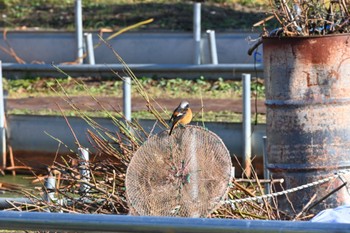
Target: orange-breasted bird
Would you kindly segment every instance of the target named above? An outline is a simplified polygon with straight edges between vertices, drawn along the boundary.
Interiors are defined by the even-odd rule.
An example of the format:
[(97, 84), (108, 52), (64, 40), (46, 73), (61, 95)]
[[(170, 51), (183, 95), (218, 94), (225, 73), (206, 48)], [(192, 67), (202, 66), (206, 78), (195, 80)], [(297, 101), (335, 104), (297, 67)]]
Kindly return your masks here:
[(170, 119), (170, 123), (172, 120), (172, 125), (169, 134), (170, 136), (173, 130), (178, 124), (185, 125), (190, 123), (192, 119), (192, 111), (189, 106), (189, 103), (186, 101), (182, 101), (179, 105), (174, 111)]

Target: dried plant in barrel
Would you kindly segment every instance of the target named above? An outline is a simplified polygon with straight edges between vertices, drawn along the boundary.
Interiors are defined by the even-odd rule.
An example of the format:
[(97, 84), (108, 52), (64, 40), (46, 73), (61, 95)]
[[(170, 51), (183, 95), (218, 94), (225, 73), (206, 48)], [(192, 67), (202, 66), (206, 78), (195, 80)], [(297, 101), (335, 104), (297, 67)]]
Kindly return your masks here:
[[(263, 37), (276, 37), (280, 38), (285, 37), (304, 37), (321, 36), (350, 33), (350, 3), (346, 0), (270, 0), (270, 9), (266, 12), (269, 16), (253, 25), (253, 27), (258, 27), (262, 26), (262, 33), (259, 39), (252, 46), (247, 52), (251, 56), (256, 48), (263, 43)], [(272, 19), (276, 19), (278, 27), (272, 29), (265, 23)], [(276, 25), (274, 22), (270, 25)]]
[[(271, 1), (270, 0), (273, 17), (276, 18), (281, 27), (271, 31), (269, 36), (301, 36), (322, 35), (340, 33), (349, 33), (350, 25), (349, 16), (350, 18), (349, 7), (349, 2), (345, 0), (275, 0)], [(273, 18), (269, 17), (253, 26), (257, 26)]]
[(215, 134), (201, 127), (195, 126), (186, 126), (186, 128), (177, 128), (170, 137), (167, 131), (163, 131), (158, 134), (151, 137), (140, 147), (134, 155), (128, 167), (126, 175), (126, 192), (129, 204), (137, 214), (144, 215), (169, 216), (203, 217), (207, 216), (220, 205), (220, 203), (226, 196), (228, 191), (231, 178), (231, 169), (232, 165), (230, 155), (227, 149), (220, 138)]

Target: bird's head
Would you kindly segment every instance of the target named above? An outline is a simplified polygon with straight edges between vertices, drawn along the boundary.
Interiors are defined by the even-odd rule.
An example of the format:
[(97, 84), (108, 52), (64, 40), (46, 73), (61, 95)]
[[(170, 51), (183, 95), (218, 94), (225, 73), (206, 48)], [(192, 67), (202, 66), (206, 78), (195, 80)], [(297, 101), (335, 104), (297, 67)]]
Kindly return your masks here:
[(179, 106), (179, 107), (184, 109), (189, 107), (189, 103), (186, 101), (182, 101)]

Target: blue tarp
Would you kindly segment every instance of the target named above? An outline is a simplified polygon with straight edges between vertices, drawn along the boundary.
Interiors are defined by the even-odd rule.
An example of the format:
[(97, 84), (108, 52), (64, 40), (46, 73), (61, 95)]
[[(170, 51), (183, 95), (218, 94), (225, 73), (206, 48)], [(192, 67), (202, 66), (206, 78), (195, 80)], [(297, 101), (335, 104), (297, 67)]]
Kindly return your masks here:
[(311, 222), (315, 222), (332, 223), (350, 223), (350, 205), (344, 205), (333, 209), (327, 209), (322, 211), (318, 214), (312, 219), (311, 218)]

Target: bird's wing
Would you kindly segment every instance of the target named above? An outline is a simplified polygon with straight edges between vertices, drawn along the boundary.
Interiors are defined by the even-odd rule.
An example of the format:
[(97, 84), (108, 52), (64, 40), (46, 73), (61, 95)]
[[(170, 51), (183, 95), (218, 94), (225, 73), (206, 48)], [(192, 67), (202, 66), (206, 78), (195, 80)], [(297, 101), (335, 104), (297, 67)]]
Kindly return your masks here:
[(176, 113), (177, 109), (175, 109), (169, 121), (170, 122), (171, 122), (175, 119), (176, 115)]
[(170, 122), (180, 119), (182, 115), (184, 115), (185, 112), (184, 111), (185, 109), (180, 108), (180, 106), (176, 108), (173, 113), (169, 121)]
[(173, 116), (173, 121), (176, 122), (183, 118), (187, 111), (187, 109), (178, 109), (178, 111), (176, 111), (174, 118)]

